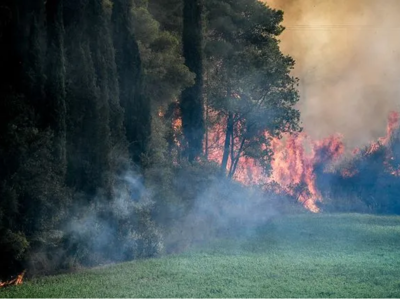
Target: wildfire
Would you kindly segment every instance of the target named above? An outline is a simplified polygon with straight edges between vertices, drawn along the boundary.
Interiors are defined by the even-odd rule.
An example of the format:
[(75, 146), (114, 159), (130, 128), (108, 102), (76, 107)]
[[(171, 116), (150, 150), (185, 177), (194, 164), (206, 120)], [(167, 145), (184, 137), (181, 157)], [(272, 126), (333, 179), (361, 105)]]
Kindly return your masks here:
[(26, 270), (25, 270), (15, 278), (8, 281), (2, 282), (0, 282), (0, 288), (16, 285), (22, 285), (24, 276), (25, 276)]
[(371, 143), (370, 147), (368, 149), (366, 154), (371, 154), (375, 152), (379, 149), (380, 145), (386, 146), (388, 145), (393, 134), (395, 130), (399, 127), (400, 123), (400, 117), (398, 112), (391, 112), (388, 118), (388, 122), (386, 130), (386, 134), (385, 136), (378, 139), (378, 141)]
[(399, 128), (400, 122), (400, 116), (398, 112), (391, 112), (389, 115), (388, 119), (388, 123), (386, 131), (386, 136), (381, 139), (381, 141), (383, 145), (387, 145), (390, 141), (391, 137), (392, 137), (395, 130)]
[[(316, 177), (319, 172), (325, 172), (344, 156), (345, 150), (341, 135), (337, 134), (321, 140), (313, 140), (304, 133), (285, 135), (283, 139), (272, 138), (271, 143), (271, 148), (274, 154), (271, 164), (272, 170), (270, 177), (266, 177), (262, 169), (253, 158), (241, 157), (238, 164), (237, 171), (234, 176), (235, 179), (245, 184), (267, 184), (275, 182), (279, 185), (279, 192), (284, 192), (294, 197), (312, 212), (319, 212), (317, 202), (322, 201), (322, 197), (316, 185)], [(208, 159), (221, 163), (224, 139), (224, 130), (226, 121), (222, 120), (213, 126), (208, 133)], [(389, 115), (386, 135), (370, 145), (365, 154), (376, 152), (380, 145), (388, 145), (393, 134), (400, 124), (400, 120), (399, 113), (393, 112)], [(393, 176), (400, 176), (400, 169), (394, 169), (388, 162), (393, 159), (393, 155), (389, 153), (387, 161), (384, 164)], [(353, 177), (357, 172), (357, 170), (352, 170), (342, 169), (341, 174), (345, 177)], [(360, 154), (360, 149), (355, 149), (351, 152), (353, 156)], [(230, 161), (226, 167), (230, 169)]]
[[(324, 167), (328, 164), (338, 159), (344, 153), (344, 146), (340, 135), (335, 135), (321, 140), (313, 141), (304, 133), (293, 135), (289, 135), (285, 141), (275, 139), (273, 144), (274, 158), (272, 162), (272, 174), (271, 179), (278, 183), (286, 193), (297, 198), (305, 207), (314, 212), (318, 212), (319, 210), (316, 204), (317, 201), (321, 201), (321, 195), (316, 186), (315, 180), (316, 176), (315, 171), (319, 168)], [(308, 154), (306, 150), (307, 145), (310, 150)]]
[[(234, 179), (246, 185), (257, 185), (272, 188), (277, 192), (286, 194), (295, 198), (312, 212), (319, 212), (318, 203), (323, 201), (322, 196), (317, 187), (316, 180), (319, 174), (330, 172), (339, 172), (344, 179), (355, 176), (359, 171), (350, 164), (340, 164), (346, 157), (351, 160), (357, 156), (374, 154), (381, 146), (386, 146), (386, 157), (383, 163), (387, 171), (394, 176), (400, 176), (400, 164), (396, 165), (395, 156), (391, 149), (390, 144), (396, 131), (400, 125), (400, 114), (396, 112), (391, 112), (388, 117), (388, 122), (385, 135), (369, 145), (365, 150), (355, 149), (345, 151), (343, 139), (339, 133), (320, 140), (313, 140), (304, 132), (284, 135), (282, 139), (272, 138), (265, 132), (265, 138), (270, 142), (269, 146), (273, 156), (270, 163), (271, 171), (270, 176), (266, 175), (264, 169), (256, 159), (238, 155), (240, 140), (237, 136), (232, 136), (235, 144), (230, 150), (230, 157), (226, 165), (227, 171), (234, 169)], [(213, 125), (208, 129), (204, 146), (207, 159), (221, 164), (224, 151), (224, 146), (226, 133), (227, 117), (221, 116), (216, 112), (208, 111), (208, 120), (212, 120)], [(171, 124), (173, 131), (173, 138), (176, 146), (181, 148), (182, 122), (180, 117), (175, 108)], [(264, 146), (261, 150), (266, 150), (267, 145)], [(235, 130), (240, 133), (240, 128)]]

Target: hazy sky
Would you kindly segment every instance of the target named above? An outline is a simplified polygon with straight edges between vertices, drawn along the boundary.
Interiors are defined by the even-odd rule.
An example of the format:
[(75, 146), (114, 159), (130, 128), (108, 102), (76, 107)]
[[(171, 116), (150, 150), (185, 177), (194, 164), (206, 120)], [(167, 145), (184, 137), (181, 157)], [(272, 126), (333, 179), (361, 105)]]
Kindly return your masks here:
[(301, 101), (299, 105), (302, 115), (303, 128), (313, 137), (320, 138), (338, 132), (343, 134), (346, 145), (350, 148), (363, 145), (376, 138), (385, 134), (388, 113), (392, 110), (400, 110), (400, 0), (266, 0), (271, 7), (282, 9), (285, 13), (284, 26), (287, 28), (281, 37), (281, 47), (284, 53), (291, 55), (296, 61), (295, 75), (301, 79)]

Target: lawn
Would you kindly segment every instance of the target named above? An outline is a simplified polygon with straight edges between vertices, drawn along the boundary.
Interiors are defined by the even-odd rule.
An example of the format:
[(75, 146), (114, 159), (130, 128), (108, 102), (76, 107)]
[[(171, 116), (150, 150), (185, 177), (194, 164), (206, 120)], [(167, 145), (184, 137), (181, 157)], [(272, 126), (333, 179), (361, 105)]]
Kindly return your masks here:
[(250, 298), (400, 298), (400, 216), (378, 216), (355, 214), (302, 214), (291, 216), (277, 217), (262, 227), (237, 233), (237, 238), (215, 240), (206, 245), (196, 247), (182, 254), (95, 268), (74, 273), (35, 279), (26, 282), (21, 286), (6, 288), (0, 291), (0, 298), (18, 297), (75, 298)]

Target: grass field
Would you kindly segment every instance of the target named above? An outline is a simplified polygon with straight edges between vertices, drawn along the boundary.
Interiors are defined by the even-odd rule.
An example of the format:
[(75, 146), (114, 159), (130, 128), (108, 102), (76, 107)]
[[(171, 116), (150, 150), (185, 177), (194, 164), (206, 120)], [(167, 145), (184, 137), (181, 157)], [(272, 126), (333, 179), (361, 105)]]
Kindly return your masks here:
[(261, 228), (241, 234), (239, 238), (226, 240), (220, 239), (182, 254), (91, 269), (72, 274), (47, 277), (28, 281), (21, 286), (0, 290), (0, 298), (18, 297), (73, 298), (116, 298), (249, 298), (400, 298), (400, 217), (351, 214), (330, 215), (318, 214), (306, 214), (293, 216), (278, 217)]

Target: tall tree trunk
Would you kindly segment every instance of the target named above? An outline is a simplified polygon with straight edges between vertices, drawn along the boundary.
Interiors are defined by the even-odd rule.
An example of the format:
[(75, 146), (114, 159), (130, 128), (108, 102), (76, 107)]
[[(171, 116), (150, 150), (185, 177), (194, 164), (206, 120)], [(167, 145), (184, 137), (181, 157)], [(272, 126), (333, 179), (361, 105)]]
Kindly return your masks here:
[[(232, 164), (231, 164), (228, 176), (230, 178), (232, 178), (236, 171), (239, 160), (241, 156), (241, 152), (243, 151), (244, 144), (246, 139), (244, 138), (242, 138), (242, 140), (240, 144), (240, 146), (234, 158), (233, 153), (231, 157), (232, 161)], [(234, 146), (233, 140), (232, 141), (232, 150)]]
[(182, 34), (183, 52), (186, 66), (196, 75), (195, 84), (182, 92), (180, 106), (182, 117), (182, 122), (183, 132), (186, 142), (185, 155), (189, 161), (194, 161), (202, 152), (202, 145), (204, 134), (204, 127), (203, 102), (202, 91), (203, 83), (202, 38), (202, 7), (201, 0), (184, 0), (183, 17), (183, 29)]
[(209, 146), (209, 140), (208, 142), (209, 136), (209, 106), (208, 108), (209, 100), (209, 93), (208, 74), (206, 74), (206, 87), (205, 85), (206, 91), (206, 96), (204, 100), (205, 118), (205, 140), (204, 155), (206, 160), (208, 160)]
[(221, 164), (221, 173), (225, 174), (228, 160), (230, 152), (230, 146), (233, 141), (231, 139), (233, 132), (233, 116), (232, 112), (229, 112), (228, 115), (226, 130), (224, 148), (223, 156)]

